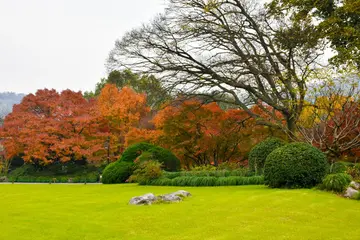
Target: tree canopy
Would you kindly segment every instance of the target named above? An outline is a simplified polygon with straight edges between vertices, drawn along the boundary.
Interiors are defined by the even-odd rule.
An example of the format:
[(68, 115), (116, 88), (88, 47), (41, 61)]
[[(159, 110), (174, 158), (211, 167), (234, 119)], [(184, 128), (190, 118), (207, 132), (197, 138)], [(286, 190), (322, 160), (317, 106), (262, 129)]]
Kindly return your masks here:
[(360, 70), (360, 1), (356, 0), (281, 0), (274, 0), (268, 5), (272, 14), (276, 15), (281, 18), (289, 14), (294, 23), (301, 24), (301, 22), (310, 22), (314, 27), (314, 36), (326, 39), (330, 42), (331, 47), (338, 53), (331, 59), (332, 63), (338, 64), (351, 63), (356, 65)]
[[(270, 126), (281, 128), (292, 136), (296, 128), (296, 123), (302, 110), (306, 93), (306, 82), (309, 75), (316, 67), (316, 61), (322, 53), (323, 46), (319, 40), (314, 34), (315, 27), (305, 22), (300, 24), (270, 17), (265, 9), (255, 2), (248, 0), (244, 1), (234, 0), (221, 1), (185, 0), (171, 0), (165, 14), (159, 16), (151, 23), (127, 33), (124, 37), (116, 42), (115, 47), (111, 52), (108, 62), (109, 69), (130, 68), (134, 70), (154, 74), (165, 84), (181, 93), (208, 97), (216, 101), (230, 103), (242, 108), (260, 123)], [(269, 106), (282, 114), (281, 120), (275, 112), (268, 112), (272, 117), (272, 122), (266, 121), (249, 109), (251, 106), (260, 102), (260, 107)], [(267, 111), (267, 107), (262, 110)]]
[[(103, 88), (98, 99), (86, 100), (80, 92), (74, 92), (70, 90), (66, 90), (59, 93), (54, 90), (39, 90), (34, 94), (26, 95), (21, 103), (14, 106), (13, 112), (6, 116), (3, 126), (0, 130), (0, 137), (6, 150), (6, 158), (10, 159), (15, 156), (22, 156), (25, 162), (41, 165), (45, 165), (57, 162), (77, 161), (86, 159), (90, 162), (98, 162), (105, 159), (107, 151), (112, 159), (118, 157), (123, 150), (125, 141), (124, 136), (133, 127), (138, 127), (140, 120), (148, 111), (146, 104), (146, 96), (138, 93), (129, 88), (125, 87), (120, 90), (114, 85), (109, 84)], [(106, 141), (108, 145), (108, 152), (104, 147)]]
[(159, 108), (162, 104), (170, 99), (170, 95), (168, 91), (166, 91), (160, 81), (152, 75), (142, 75), (134, 73), (131, 70), (127, 69), (123, 71), (114, 70), (110, 72), (107, 78), (103, 78), (100, 82), (96, 84), (95, 91), (85, 92), (84, 97), (88, 99), (94, 97), (99, 96), (102, 90), (106, 84), (114, 84), (117, 88), (121, 89), (124, 87), (130, 87), (138, 93), (142, 93), (146, 94), (147, 98), (147, 103), (150, 107), (155, 109)]

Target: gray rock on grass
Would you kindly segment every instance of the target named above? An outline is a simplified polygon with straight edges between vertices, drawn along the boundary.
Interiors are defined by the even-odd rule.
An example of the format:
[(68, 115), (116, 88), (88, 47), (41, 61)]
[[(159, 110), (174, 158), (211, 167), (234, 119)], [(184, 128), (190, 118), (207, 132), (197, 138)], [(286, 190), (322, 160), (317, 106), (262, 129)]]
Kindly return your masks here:
[(183, 190), (179, 190), (179, 191), (172, 193), (174, 194), (181, 197), (188, 197), (192, 195), (188, 192)]
[(360, 183), (358, 183), (354, 181), (353, 180), (350, 184), (350, 188), (351, 187), (354, 189), (359, 190), (360, 188)]
[(129, 202), (130, 205), (150, 205), (155, 202), (165, 202), (169, 203), (174, 202), (179, 202), (183, 200), (183, 198), (191, 196), (192, 195), (188, 192), (183, 190), (179, 190), (179, 191), (173, 193), (161, 195), (157, 197), (154, 194), (150, 193), (144, 195), (131, 198)]
[(182, 198), (181, 197), (176, 195), (172, 193), (168, 194), (158, 196), (158, 199), (164, 202), (178, 202), (182, 201)]
[(344, 195), (344, 197), (350, 198), (354, 198), (359, 192), (358, 190), (351, 188), (353, 187), (348, 187)]
[(129, 202), (130, 205), (150, 205), (154, 202), (158, 200), (157, 199), (155, 195), (151, 193), (146, 194), (141, 196), (131, 198)]

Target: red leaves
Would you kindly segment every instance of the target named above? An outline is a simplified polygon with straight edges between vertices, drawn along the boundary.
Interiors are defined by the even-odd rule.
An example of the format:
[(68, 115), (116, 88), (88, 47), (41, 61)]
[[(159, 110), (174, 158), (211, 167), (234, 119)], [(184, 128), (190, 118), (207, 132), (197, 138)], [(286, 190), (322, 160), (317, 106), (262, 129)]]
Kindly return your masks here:
[[(0, 137), (5, 138), (3, 144), (6, 149), (7, 158), (22, 154), (25, 161), (44, 165), (58, 161), (64, 162), (85, 159), (96, 162), (107, 159), (113, 160), (117, 159), (127, 145), (143, 141), (150, 141), (171, 149), (182, 159), (182, 165), (219, 163), (227, 161), (239, 161), (254, 143), (268, 136), (269, 132), (266, 128), (255, 125), (255, 120), (250, 118), (246, 112), (238, 109), (222, 110), (216, 103), (202, 104), (194, 99), (174, 106), (169, 106), (158, 112), (151, 122), (150, 120), (154, 114), (146, 105), (146, 96), (135, 92), (131, 88), (125, 87), (120, 90), (114, 85), (109, 84), (105, 86), (97, 99), (85, 100), (81, 93), (68, 90), (58, 93), (54, 90), (39, 90), (35, 95), (31, 94), (25, 97), (21, 104), (15, 105), (12, 113), (6, 117), (3, 127), (0, 131)], [(265, 118), (269, 117), (262, 108), (255, 106), (252, 110)]]
[(13, 112), (6, 117), (1, 135), (5, 138), (4, 144), (7, 150), (7, 157), (10, 158), (16, 155), (24, 154), (23, 159), (28, 162), (35, 162), (41, 164), (47, 164), (56, 161), (61, 161), (65, 162), (70, 160), (75, 156), (79, 156), (83, 148), (86, 148), (86, 133), (82, 130), (90, 124), (88, 113), (91, 106), (82, 96), (81, 92), (73, 92), (69, 90), (64, 91), (60, 94), (53, 90), (46, 90), (38, 90), (35, 95), (31, 94), (25, 97), (21, 103), (14, 106)]
[(79, 160), (86, 158), (91, 161), (98, 161), (106, 155), (104, 143), (109, 136), (112, 149), (112, 156), (116, 158), (124, 143), (124, 136), (132, 127), (137, 126), (142, 115), (146, 114), (148, 110), (146, 106), (146, 97), (128, 88), (123, 88), (120, 92), (113, 84), (105, 87), (98, 100), (86, 101), (80, 92), (75, 92), (68, 90), (59, 93), (54, 90), (39, 90), (35, 95), (31, 94), (26, 96), (20, 104), (14, 106), (13, 112), (6, 117), (3, 127), (0, 131), (0, 137), (5, 138), (3, 142), (6, 149), (7, 158), (23, 154), (24, 161), (45, 165), (57, 161), (66, 162), (72, 160)]
[(156, 127), (158, 131), (158, 143), (173, 149), (182, 160), (183, 165), (200, 164), (209, 164), (213, 162), (217, 164), (224, 161), (235, 160), (239, 160), (241, 150), (240, 145), (245, 139), (243, 134), (245, 131), (245, 122), (243, 126), (240, 121), (245, 121), (247, 114), (240, 110), (233, 110), (223, 111), (216, 103), (202, 104), (200, 102), (191, 100), (192, 101), (185, 101), (182, 105), (174, 106), (170, 106), (161, 111), (155, 116), (154, 121)]

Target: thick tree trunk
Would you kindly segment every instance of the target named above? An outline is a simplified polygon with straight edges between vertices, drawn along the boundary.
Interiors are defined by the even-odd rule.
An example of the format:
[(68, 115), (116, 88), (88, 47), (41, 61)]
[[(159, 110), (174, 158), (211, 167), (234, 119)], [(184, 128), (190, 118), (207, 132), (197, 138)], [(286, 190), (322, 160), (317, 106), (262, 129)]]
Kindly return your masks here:
[(286, 128), (287, 133), (286, 131), (288, 137), (288, 141), (291, 142), (296, 141), (296, 119), (292, 116), (285, 116), (287, 129)]

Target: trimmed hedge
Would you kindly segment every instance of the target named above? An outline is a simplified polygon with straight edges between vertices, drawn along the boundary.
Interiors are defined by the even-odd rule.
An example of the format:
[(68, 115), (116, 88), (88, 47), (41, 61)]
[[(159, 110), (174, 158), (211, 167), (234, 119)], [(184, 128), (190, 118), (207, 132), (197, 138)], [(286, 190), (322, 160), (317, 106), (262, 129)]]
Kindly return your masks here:
[(352, 178), (350, 175), (343, 173), (339, 173), (335, 174), (330, 174), (326, 176), (323, 180), (321, 187), (322, 189), (335, 192), (340, 193), (344, 192), (349, 185), (352, 180)]
[(165, 177), (171, 179), (178, 177), (184, 177), (182, 176), (189, 177), (222, 177), (237, 176), (248, 177), (253, 175), (253, 173), (249, 171), (250, 170), (243, 168), (245, 169), (227, 170), (205, 171), (191, 171), (171, 172), (164, 172), (163, 175)]
[(302, 143), (292, 143), (276, 149), (268, 155), (265, 164), (264, 174), (265, 182), (269, 187), (278, 188), (284, 187), (289, 188), (310, 188), (320, 183), (328, 170), (328, 165), (326, 157), (320, 150), (308, 144)]
[(276, 149), (285, 145), (285, 142), (280, 139), (276, 138), (269, 138), (261, 142), (252, 148), (249, 154), (249, 160), (248, 158), (249, 163), (249, 167), (251, 171), (253, 171), (257, 173), (262, 173), (264, 168), (265, 162), (266, 159), (269, 154)]
[(8, 182), (14, 182), (35, 183), (95, 183), (99, 182), (99, 174), (95, 173), (88, 173), (88, 174), (81, 176), (82, 175), (74, 176), (10, 176), (8, 180), (10, 181)]
[[(157, 146), (148, 143), (142, 142), (144, 143), (138, 143), (130, 146), (125, 150), (120, 159), (121, 162), (129, 162), (133, 163), (137, 158), (141, 161), (143, 159), (145, 160), (150, 158), (159, 162), (163, 164), (165, 170), (168, 171), (176, 171), (180, 170), (180, 160), (170, 151), (161, 147)], [(140, 156), (143, 154), (147, 155), (143, 158)], [(151, 157), (149, 157), (149, 154), (151, 154)]]
[(264, 179), (262, 176), (244, 177), (237, 176), (223, 177), (210, 177), (212, 176), (204, 177), (188, 177), (182, 176), (184, 177), (178, 177), (171, 179), (163, 177), (155, 180), (145, 182), (141, 182), (138, 184), (143, 185), (166, 186), (222, 186), (226, 186), (247, 185), (260, 185), (264, 184)]
[(125, 162), (117, 161), (110, 164), (104, 169), (102, 177), (102, 183), (106, 184), (110, 184), (123, 183), (130, 177), (133, 172), (133, 168), (134, 164), (129, 162)]

